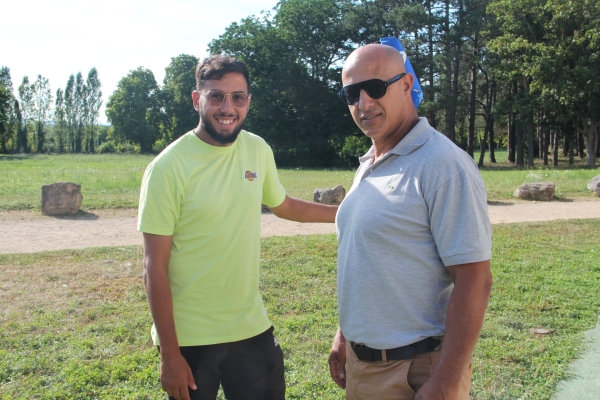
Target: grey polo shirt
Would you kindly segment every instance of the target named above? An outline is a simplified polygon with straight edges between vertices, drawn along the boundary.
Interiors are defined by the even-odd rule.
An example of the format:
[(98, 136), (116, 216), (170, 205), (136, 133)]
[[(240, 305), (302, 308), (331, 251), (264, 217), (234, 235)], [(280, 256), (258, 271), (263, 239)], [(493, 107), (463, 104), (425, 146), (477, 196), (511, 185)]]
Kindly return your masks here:
[(424, 117), (389, 153), (372, 165), (373, 148), (362, 158), (352, 187), (340, 207), (336, 219), (338, 242), (338, 303), (340, 327), (347, 340), (363, 343), (373, 348), (386, 349), (407, 345), (427, 337), (444, 334), (448, 304), (453, 285), (447, 266), (488, 260), (491, 256), (491, 227), (488, 214), (486, 192), (479, 170), (472, 159), (448, 139), (430, 126)]

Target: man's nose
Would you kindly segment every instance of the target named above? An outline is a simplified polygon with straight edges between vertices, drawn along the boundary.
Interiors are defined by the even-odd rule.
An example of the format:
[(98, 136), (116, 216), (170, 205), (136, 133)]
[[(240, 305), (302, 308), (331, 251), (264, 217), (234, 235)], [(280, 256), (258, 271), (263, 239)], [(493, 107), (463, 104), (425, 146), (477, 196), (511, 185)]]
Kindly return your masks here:
[(367, 109), (369, 108), (374, 104), (375, 100), (369, 96), (365, 90), (361, 88), (359, 95), (358, 105), (360, 109)]
[(230, 111), (234, 109), (235, 109), (235, 107), (232, 102), (232, 95), (230, 94), (228, 94), (224, 96), (224, 99), (220, 107), (222, 111)]

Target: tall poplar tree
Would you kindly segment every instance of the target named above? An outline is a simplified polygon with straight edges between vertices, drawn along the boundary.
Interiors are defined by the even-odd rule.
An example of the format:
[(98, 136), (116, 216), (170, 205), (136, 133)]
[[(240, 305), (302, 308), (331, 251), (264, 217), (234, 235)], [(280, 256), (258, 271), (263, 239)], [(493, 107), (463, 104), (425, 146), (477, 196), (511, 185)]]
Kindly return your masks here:
[(12, 122), (14, 120), (13, 116), (14, 112), (13, 108), (14, 102), (12, 81), (10, 75), (10, 68), (3, 66), (0, 70), (0, 145), (2, 152), (7, 153), (7, 145), (9, 141), (13, 142), (14, 132), (14, 128)]
[(68, 79), (64, 92), (64, 106), (65, 116), (67, 128), (67, 141), (69, 150), (71, 153), (75, 152), (75, 141), (76, 121), (75, 88), (75, 77), (72, 73)]
[(97, 70), (94, 66), (89, 72), (86, 81), (86, 96), (85, 105), (87, 110), (85, 114), (86, 116), (86, 122), (88, 129), (87, 150), (93, 153), (95, 150), (95, 146), (96, 136), (94, 128), (97, 123), (100, 108), (102, 104), (102, 98), (101, 83)]
[(28, 76), (24, 76), (21, 84), (18, 89), (19, 103), (19, 110), (21, 115), (22, 127), (21, 135), (25, 135), (26, 151), (30, 151), (29, 142), (29, 127), (33, 113), (33, 89), (31, 84), (30, 84)]
[(75, 84), (73, 96), (73, 111), (75, 134), (74, 140), (75, 142), (75, 152), (83, 152), (83, 147), (84, 125), (85, 124), (87, 113), (86, 100), (87, 102), (86, 93), (87, 89), (81, 72), (78, 72), (75, 78)]
[(64, 93), (60, 87), (56, 92), (56, 96), (54, 112), (54, 129), (55, 137), (57, 141), (57, 149), (59, 153), (65, 153), (66, 137), (66, 132), (67, 128), (65, 108), (64, 101)]
[(32, 87), (33, 94), (32, 111), (32, 117), (35, 123), (36, 141), (36, 151), (40, 153), (44, 152), (45, 136), (45, 129), (46, 123), (51, 119), (52, 95), (48, 79), (40, 75), (37, 78)]

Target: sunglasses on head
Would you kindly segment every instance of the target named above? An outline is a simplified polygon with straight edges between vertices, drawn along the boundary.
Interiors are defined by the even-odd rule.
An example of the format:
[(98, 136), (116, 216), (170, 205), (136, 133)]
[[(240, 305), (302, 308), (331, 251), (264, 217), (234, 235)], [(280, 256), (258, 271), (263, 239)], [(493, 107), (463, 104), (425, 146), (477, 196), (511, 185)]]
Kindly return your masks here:
[(250, 95), (245, 93), (235, 93), (227, 94), (221, 91), (216, 90), (212, 90), (206, 93), (202, 92), (200, 93), (205, 96), (211, 106), (220, 106), (225, 100), (226, 96), (230, 96), (232, 104), (236, 107), (239, 108), (245, 107), (247, 105)]
[(363, 90), (373, 99), (379, 99), (385, 96), (388, 86), (400, 80), (407, 73), (402, 73), (387, 81), (388, 82), (378, 79), (372, 79), (361, 82), (343, 87), (339, 93), (339, 96), (344, 103), (348, 105), (354, 105), (359, 101), (361, 89)]

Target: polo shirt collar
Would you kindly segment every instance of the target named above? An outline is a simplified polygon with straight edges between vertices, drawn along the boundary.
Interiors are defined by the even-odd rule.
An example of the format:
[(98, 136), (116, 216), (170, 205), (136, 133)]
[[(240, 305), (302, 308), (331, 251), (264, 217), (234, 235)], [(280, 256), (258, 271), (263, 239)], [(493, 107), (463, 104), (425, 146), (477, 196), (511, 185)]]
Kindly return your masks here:
[[(426, 143), (426, 142), (433, 133), (433, 129), (429, 124), (427, 118), (420, 116), (419, 121), (403, 139), (392, 149), (387, 153), (403, 156), (407, 155), (415, 151)], [(374, 148), (372, 145), (367, 153), (360, 157), (359, 160), (361, 164), (370, 159), (374, 156)]]
[(424, 145), (433, 133), (433, 128), (429, 124), (426, 117), (420, 117), (418, 122), (411, 130), (390, 152), (390, 153), (402, 156), (408, 155)]

